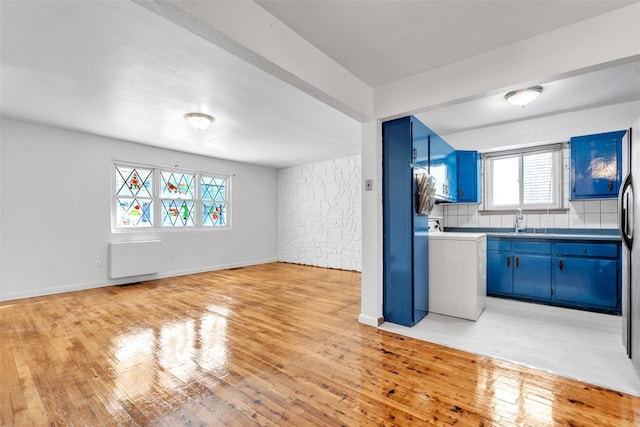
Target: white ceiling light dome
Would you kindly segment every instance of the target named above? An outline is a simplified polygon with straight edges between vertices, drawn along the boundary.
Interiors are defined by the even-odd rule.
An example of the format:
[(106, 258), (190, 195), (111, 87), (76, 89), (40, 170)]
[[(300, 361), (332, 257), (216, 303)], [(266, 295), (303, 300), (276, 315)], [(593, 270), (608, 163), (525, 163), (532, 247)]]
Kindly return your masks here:
[(543, 90), (543, 86), (534, 86), (524, 89), (516, 90), (509, 92), (505, 95), (505, 99), (511, 104), (523, 107), (534, 100), (539, 97)]
[(207, 128), (211, 124), (214, 119), (212, 116), (202, 113), (193, 112), (191, 113), (186, 113), (184, 116), (189, 123), (192, 127), (198, 130), (203, 130)]

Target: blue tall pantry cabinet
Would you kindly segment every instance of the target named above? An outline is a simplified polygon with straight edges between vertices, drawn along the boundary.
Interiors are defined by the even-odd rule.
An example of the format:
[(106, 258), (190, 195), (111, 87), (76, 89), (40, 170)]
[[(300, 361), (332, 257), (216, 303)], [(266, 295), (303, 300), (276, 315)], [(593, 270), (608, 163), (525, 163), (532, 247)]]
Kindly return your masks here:
[(428, 172), (425, 168), (428, 157), (428, 128), (414, 117), (406, 117), (383, 123), (383, 244), (383, 313), (385, 320), (406, 326), (412, 326), (423, 318), (428, 312), (428, 217), (416, 215), (416, 185), (413, 173)]

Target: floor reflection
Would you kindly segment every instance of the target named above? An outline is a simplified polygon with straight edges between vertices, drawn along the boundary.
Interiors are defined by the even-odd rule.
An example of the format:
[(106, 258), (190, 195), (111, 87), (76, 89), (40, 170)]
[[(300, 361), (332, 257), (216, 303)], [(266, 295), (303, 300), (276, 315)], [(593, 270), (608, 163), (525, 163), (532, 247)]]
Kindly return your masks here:
[(219, 309), (204, 314), (197, 319), (187, 319), (180, 321), (173, 321), (157, 329), (145, 328), (137, 332), (120, 335), (113, 342), (113, 369), (116, 374), (116, 392), (119, 399), (138, 399), (151, 392), (156, 393), (161, 389), (170, 389), (180, 387), (187, 383), (207, 376), (209, 380), (223, 378), (227, 373), (228, 350), (227, 343), (227, 319), (219, 315)]
[(128, 397), (134, 398), (145, 393), (149, 392), (155, 380), (155, 376), (157, 371), (157, 363), (154, 356), (155, 350), (155, 339), (153, 330), (149, 329), (145, 329), (137, 333), (119, 336), (115, 341), (113, 353), (115, 357), (115, 363), (114, 370), (117, 374), (116, 379), (116, 393), (120, 399)]

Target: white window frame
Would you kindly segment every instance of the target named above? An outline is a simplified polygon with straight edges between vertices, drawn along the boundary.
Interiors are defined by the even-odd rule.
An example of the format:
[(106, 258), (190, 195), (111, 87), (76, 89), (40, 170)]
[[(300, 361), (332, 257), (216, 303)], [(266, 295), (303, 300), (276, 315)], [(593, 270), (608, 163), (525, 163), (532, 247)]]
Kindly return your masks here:
[[(167, 167), (163, 166), (114, 160), (112, 164), (111, 191), (111, 226), (112, 232), (154, 232), (163, 231), (173, 232), (184, 231), (227, 230), (231, 229), (231, 175)], [(152, 195), (151, 199), (153, 208), (152, 215), (152, 226), (123, 226), (118, 223), (118, 219), (116, 186), (117, 172), (117, 167), (152, 170)], [(194, 175), (194, 199), (175, 199), (176, 201), (181, 200), (194, 201), (194, 226), (167, 226), (162, 224), (163, 200), (169, 200), (161, 196), (162, 172)], [(203, 202), (201, 192), (201, 177), (213, 177), (225, 180), (225, 204), (226, 208), (224, 225), (202, 225), (202, 210)]]
[[(562, 144), (555, 144), (520, 150), (514, 150), (497, 152), (485, 153), (483, 157), (485, 176), (485, 204), (484, 209), (488, 211), (511, 211), (519, 208), (525, 211), (547, 210), (556, 209), (562, 209), (563, 203), (563, 148)], [(523, 167), (523, 156), (534, 154), (548, 153), (552, 152), (552, 171), (553, 175), (552, 180), (553, 200), (551, 203), (538, 204), (524, 204), (523, 200), (524, 196)], [(519, 161), (519, 203), (511, 205), (495, 205), (493, 202), (493, 161), (499, 159), (512, 158), (517, 157)]]

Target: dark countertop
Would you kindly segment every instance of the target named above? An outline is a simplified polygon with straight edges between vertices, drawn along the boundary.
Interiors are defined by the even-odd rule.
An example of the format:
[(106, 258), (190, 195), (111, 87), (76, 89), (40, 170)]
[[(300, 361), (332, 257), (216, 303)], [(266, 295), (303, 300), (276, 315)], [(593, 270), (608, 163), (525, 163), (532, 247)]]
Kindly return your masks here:
[(604, 229), (555, 229), (541, 230), (528, 229), (515, 234), (512, 229), (490, 228), (445, 228), (445, 232), (471, 232), (476, 233), (481, 232), (486, 233), (488, 238), (493, 237), (515, 239), (561, 240), (574, 240), (613, 241), (620, 242), (621, 238), (618, 230)]

